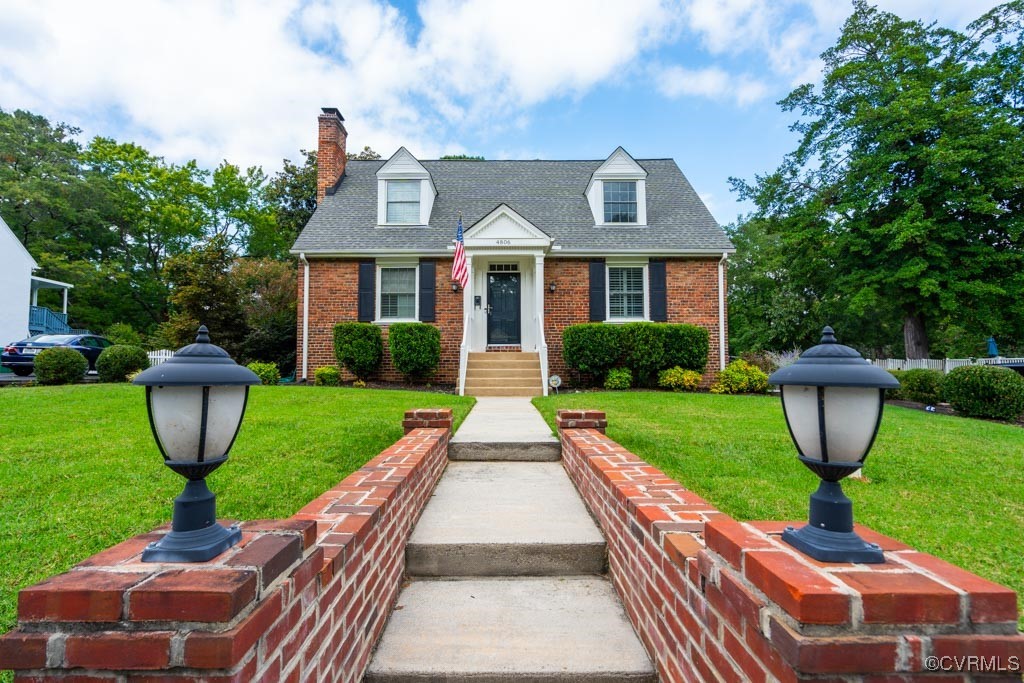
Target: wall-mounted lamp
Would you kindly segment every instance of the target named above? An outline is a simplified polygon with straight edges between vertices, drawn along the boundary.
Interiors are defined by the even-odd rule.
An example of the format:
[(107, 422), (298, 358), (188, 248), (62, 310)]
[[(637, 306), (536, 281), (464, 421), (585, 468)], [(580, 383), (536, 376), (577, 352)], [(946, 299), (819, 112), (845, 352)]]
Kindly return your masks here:
[(553, 281), (549, 283), (549, 291), (553, 293), (556, 291), (556, 283)]
[(459, 291), (459, 284), (456, 280), (451, 283), (451, 289), (454, 293)]

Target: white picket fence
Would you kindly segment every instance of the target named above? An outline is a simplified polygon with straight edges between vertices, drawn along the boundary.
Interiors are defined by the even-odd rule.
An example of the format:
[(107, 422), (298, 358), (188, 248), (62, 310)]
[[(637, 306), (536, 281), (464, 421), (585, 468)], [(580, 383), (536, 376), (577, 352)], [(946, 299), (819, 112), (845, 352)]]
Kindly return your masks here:
[(171, 350), (161, 349), (162, 350), (149, 351), (148, 355), (151, 366), (156, 366), (170, 359), (174, 355), (175, 351)]
[(876, 366), (888, 370), (932, 369), (947, 373), (954, 368), (975, 364), (1001, 364), (1009, 362), (1024, 362), (1024, 358), (1011, 358), (1001, 357), (987, 358), (963, 359), (876, 359), (869, 361)]

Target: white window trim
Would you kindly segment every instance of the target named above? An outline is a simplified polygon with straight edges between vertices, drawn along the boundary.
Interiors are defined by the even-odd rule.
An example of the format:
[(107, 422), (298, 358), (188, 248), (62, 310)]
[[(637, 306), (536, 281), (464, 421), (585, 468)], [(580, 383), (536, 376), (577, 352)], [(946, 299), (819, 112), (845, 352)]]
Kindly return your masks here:
[[(380, 217), (383, 222), (379, 225), (388, 226), (419, 226), (425, 224), (422, 220), (423, 208), (424, 183), (422, 179), (418, 178), (387, 178), (380, 181), (381, 186), (378, 191), (381, 196), (381, 204), (379, 207)], [(387, 193), (387, 184), (391, 182), (419, 182), (420, 197), (418, 203), (417, 220), (412, 222), (393, 222), (387, 220), (387, 208), (388, 204)]]
[[(650, 321), (650, 296), (648, 267), (649, 261), (615, 261), (606, 263), (606, 279), (605, 283), (606, 305), (606, 311), (605, 322), (616, 324)], [(612, 317), (610, 311), (610, 272), (611, 268), (642, 268), (643, 278), (644, 317)]]
[[(375, 309), (375, 324), (384, 325), (389, 325), (393, 323), (419, 322), (419, 262), (385, 262), (376, 264)], [(411, 268), (415, 271), (414, 282), (414, 318), (381, 318), (381, 270), (393, 268)]]

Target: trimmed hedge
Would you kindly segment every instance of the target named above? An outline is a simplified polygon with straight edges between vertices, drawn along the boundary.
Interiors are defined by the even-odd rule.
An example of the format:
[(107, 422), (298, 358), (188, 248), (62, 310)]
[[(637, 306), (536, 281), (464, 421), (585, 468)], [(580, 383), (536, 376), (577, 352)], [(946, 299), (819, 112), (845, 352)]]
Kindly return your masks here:
[(275, 386), (280, 382), (280, 372), (276, 364), (271, 362), (264, 362), (254, 361), (245, 366), (260, 378), (262, 385)]
[(116, 344), (103, 350), (96, 361), (96, 369), (101, 381), (106, 382), (125, 382), (130, 374), (149, 368), (150, 364), (147, 352), (141, 347), (136, 345)]
[(357, 322), (341, 322), (334, 326), (334, 348), (336, 358), (339, 364), (347, 369), (358, 378), (364, 380), (374, 374), (379, 370), (383, 357), (383, 341), (381, 329), (376, 324)]
[(759, 368), (743, 360), (735, 360), (727, 365), (718, 375), (718, 380), (709, 388), (712, 394), (765, 393), (768, 389), (768, 375)]
[(440, 361), (440, 330), (432, 325), (420, 322), (394, 323), (389, 326), (389, 345), (393, 366), (408, 379), (423, 378), (433, 374), (438, 368)]
[(1019, 419), (1024, 412), (1024, 378), (1011, 369), (982, 365), (973, 365), (953, 369), (943, 380), (941, 390), (943, 395), (955, 410), (966, 416), (998, 419), (1012, 421)]
[(622, 354), (621, 341), (621, 330), (619, 326), (602, 323), (585, 323), (567, 326), (563, 331), (563, 358), (567, 366), (575, 370), (602, 378), (615, 366)]
[(51, 347), (41, 351), (34, 359), (34, 372), (38, 383), (44, 385), (53, 385), (72, 384), (82, 379), (88, 369), (88, 361), (82, 354), (69, 347)]
[(629, 368), (614, 368), (608, 371), (604, 384), (604, 389), (615, 390), (626, 390), (631, 388), (633, 379), (632, 374)]
[(903, 371), (898, 379), (901, 383), (901, 395), (904, 399), (932, 405), (939, 403), (942, 399), (941, 387), (945, 374), (938, 370), (924, 369), (913, 369), (911, 370)]
[(614, 367), (623, 365), (630, 369), (632, 377), (639, 383), (652, 385), (660, 371), (677, 367), (702, 373), (706, 366), (709, 348), (709, 332), (697, 325), (637, 322), (620, 325), (605, 323), (586, 323), (568, 326), (563, 331), (563, 358), (570, 369), (590, 374), (600, 380)]
[(334, 366), (323, 366), (315, 370), (314, 375), (314, 384), (317, 386), (331, 386), (335, 387), (341, 385), (341, 374), (338, 368)]
[(888, 370), (888, 372), (900, 382), (900, 387), (893, 389), (887, 389), (886, 398), (896, 400), (906, 400), (903, 383), (904, 371), (898, 370)]

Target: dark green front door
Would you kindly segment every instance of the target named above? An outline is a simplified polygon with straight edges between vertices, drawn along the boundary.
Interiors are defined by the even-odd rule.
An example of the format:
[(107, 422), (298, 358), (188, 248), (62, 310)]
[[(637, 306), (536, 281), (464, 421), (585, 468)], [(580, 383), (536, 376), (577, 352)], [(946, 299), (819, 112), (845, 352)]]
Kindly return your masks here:
[(520, 286), (520, 273), (508, 272), (504, 273), (488, 273), (488, 345), (512, 345), (521, 343)]

